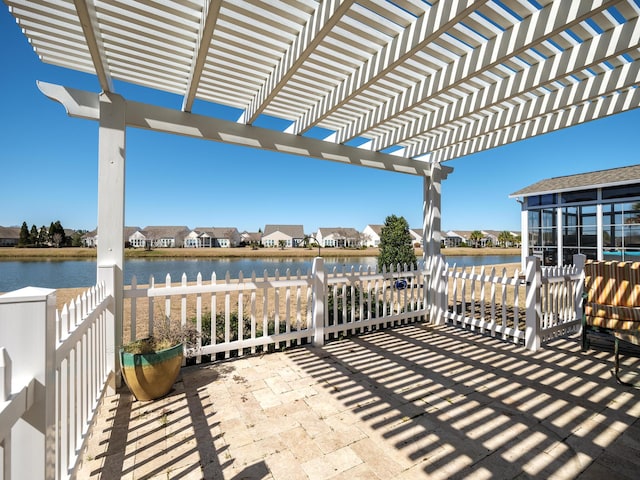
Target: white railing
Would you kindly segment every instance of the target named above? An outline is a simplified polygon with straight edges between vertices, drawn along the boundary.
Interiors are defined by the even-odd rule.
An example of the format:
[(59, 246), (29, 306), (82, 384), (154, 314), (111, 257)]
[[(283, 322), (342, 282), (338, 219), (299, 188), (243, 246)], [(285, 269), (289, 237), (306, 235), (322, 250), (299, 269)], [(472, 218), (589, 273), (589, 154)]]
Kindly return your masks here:
[(505, 268), (497, 272), (494, 266), (488, 273), (483, 266), (477, 272), (475, 267), (457, 269), (455, 265), (450, 268), (447, 264), (443, 274), (447, 282), (445, 293), (447, 309), (444, 313), (445, 318), (450, 324), (518, 343), (524, 342), (525, 336), (525, 327), (524, 323), (526, 310), (521, 302), (525, 296), (525, 288), (520, 279), (520, 273), (516, 270), (513, 276), (508, 276)]
[(75, 466), (86, 434), (106, 385), (110, 371), (107, 359), (107, 310), (112, 301), (112, 297), (107, 295), (103, 284), (91, 288), (64, 307), (61, 312), (56, 312), (57, 339), (55, 355), (56, 383), (55, 387), (56, 413), (56, 478), (66, 478)]
[(363, 271), (362, 266), (357, 270), (351, 267), (350, 271), (334, 269), (327, 277), (326, 302), (324, 333), (326, 339), (332, 339), (344, 334), (364, 332), (368, 330), (383, 328), (404, 324), (423, 319), (428, 312), (427, 303), (427, 282), (428, 274), (421, 262), (415, 270), (405, 266), (378, 273), (370, 267)]
[(442, 275), (446, 283), (441, 290), (443, 297), (442, 303), (447, 306), (442, 313), (445, 322), (450, 324), (524, 345), (531, 350), (537, 350), (542, 343), (558, 336), (577, 332), (580, 328), (582, 313), (582, 292), (584, 281), (584, 255), (574, 255), (574, 265), (559, 267), (541, 267), (537, 257), (528, 257), (525, 272), (516, 271), (508, 276), (506, 268), (498, 271), (494, 268), (487, 272), (483, 266), (478, 272), (475, 267), (457, 269), (455, 265), (444, 264)]
[(560, 267), (541, 267), (541, 281), (539, 286), (540, 296), (540, 316), (539, 320), (540, 338), (542, 342), (548, 341), (556, 337), (578, 332), (581, 328), (582, 312), (582, 294), (584, 286), (584, 273), (585, 255), (574, 255), (573, 264)]
[[(0, 296), (0, 337), (4, 345), (0, 350), (0, 446), (2, 450), (1, 479), (26, 478), (64, 479), (71, 476), (86, 434), (105, 386), (110, 369), (107, 360), (107, 321), (107, 311), (113, 300), (112, 296), (106, 294), (104, 286), (95, 286), (64, 307), (61, 313), (55, 310), (56, 291), (30, 287)], [(12, 448), (13, 438), (19, 439), (20, 444)]]
[(272, 278), (265, 273), (259, 277), (254, 273), (248, 278), (231, 279), (228, 273), (222, 280), (214, 275), (206, 282), (199, 274), (195, 282), (190, 282), (184, 274), (179, 283), (173, 283), (170, 276), (159, 286), (152, 277), (147, 286), (140, 286), (134, 278), (130, 289), (125, 290), (127, 321), (125, 328), (125, 342), (153, 334), (155, 322), (178, 322), (182, 325), (196, 327), (201, 334), (200, 343), (194, 351), (197, 363), (208, 358), (221, 358), (284, 348), (313, 342), (318, 344), (341, 335), (409, 322), (424, 317), (427, 312), (426, 271), (421, 263), (416, 270), (406, 268), (378, 273), (370, 268), (325, 272), (321, 259), (316, 259), (312, 271), (303, 275), (299, 270), (293, 275), (288, 269), (283, 276), (277, 271)]
[[(152, 335), (155, 322), (178, 322), (182, 325), (196, 328), (201, 334), (198, 347), (195, 351), (199, 362), (204, 355), (227, 357), (263, 351), (269, 347), (280, 348), (297, 342), (304, 343), (310, 339), (311, 305), (311, 277), (297, 272), (293, 276), (288, 269), (283, 277), (277, 271), (274, 277), (257, 277), (255, 271), (250, 278), (231, 279), (228, 273), (223, 280), (218, 280), (214, 273), (209, 281), (204, 281), (199, 273), (195, 283), (188, 283), (184, 274), (179, 284), (173, 284), (170, 275), (166, 276), (164, 285), (156, 285), (152, 276), (148, 286), (138, 286), (136, 278), (132, 281), (131, 290), (125, 290), (125, 299), (130, 298), (128, 322), (125, 329), (126, 341)], [(146, 302), (139, 302), (139, 298), (146, 298)]]

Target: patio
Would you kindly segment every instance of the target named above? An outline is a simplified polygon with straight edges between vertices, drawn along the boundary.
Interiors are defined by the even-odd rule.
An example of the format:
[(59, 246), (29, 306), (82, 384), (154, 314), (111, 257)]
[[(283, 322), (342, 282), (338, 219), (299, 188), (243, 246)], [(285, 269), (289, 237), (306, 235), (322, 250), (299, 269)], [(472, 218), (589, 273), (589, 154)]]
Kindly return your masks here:
[[(356, 336), (320, 347), (306, 347), (207, 365), (182, 368), (182, 379), (168, 397), (152, 403), (135, 402), (125, 389), (114, 396), (103, 398), (85, 450), (81, 453), (77, 478), (223, 478), (227, 479), (424, 478), (635, 478), (640, 462), (640, 390), (616, 384), (610, 372), (613, 362), (611, 352), (593, 351), (581, 353), (578, 336), (553, 340), (535, 353), (522, 347), (453, 327), (418, 324)], [(630, 378), (640, 367), (640, 357), (624, 357), (623, 367)]]

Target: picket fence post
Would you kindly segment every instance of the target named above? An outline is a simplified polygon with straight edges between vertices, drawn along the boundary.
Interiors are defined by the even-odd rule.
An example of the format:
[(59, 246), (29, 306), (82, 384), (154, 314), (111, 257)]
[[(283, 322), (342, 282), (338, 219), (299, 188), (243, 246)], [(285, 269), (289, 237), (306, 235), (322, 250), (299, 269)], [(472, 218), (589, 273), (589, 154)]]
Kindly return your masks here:
[[(541, 310), (540, 291), (542, 278), (540, 260), (538, 257), (531, 256), (526, 258), (526, 311), (525, 334), (525, 346), (528, 350), (537, 351), (541, 345)], [(515, 317), (514, 322), (519, 321)]]
[(446, 291), (448, 284), (448, 280), (445, 276), (445, 263), (443, 255), (436, 255), (429, 258), (429, 270), (431, 274), (431, 302), (432, 322), (436, 325), (443, 325), (445, 319), (444, 314), (447, 308), (447, 300)]
[(317, 257), (313, 259), (312, 272), (313, 306), (312, 316), (313, 320), (313, 346), (324, 346), (325, 309), (326, 287), (326, 274), (322, 257)]
[(585, 273), (584, 269), (586, 261), (586, 256), (583, 254), (575, 254), (573, 257), (573, 264), (577, 273), (580, 273), (580, 278), (574, 288), (575, 319), (580, 320), (580, 326), (583, 314), (583, 293), (585, 281)]
[[(3, 356), (10, 359), (10, 369), (11, 385), (4, 385), (3, 390), (10, 389), (10, 393), (17, 392), (30, 385), (26, 395), (34, 400), (31, 406), (12, 428), (9, 441), (13, 445), (9, 449), (9, 478), (22, 479), (55, 479), (55, 400), (56, 295), (55, 290), (35, 287), (27, 287), (0, 296), (0, 345), (7, 351)], [(4, 384), (9, 382), (5, 375)]]

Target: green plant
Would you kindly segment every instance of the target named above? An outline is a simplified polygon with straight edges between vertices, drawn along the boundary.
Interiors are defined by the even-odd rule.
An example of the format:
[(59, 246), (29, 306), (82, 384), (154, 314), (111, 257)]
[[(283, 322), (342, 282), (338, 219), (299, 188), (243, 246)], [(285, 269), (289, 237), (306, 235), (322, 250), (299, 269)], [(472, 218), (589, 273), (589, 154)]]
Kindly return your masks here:
[(337, 289), (336, 294), (333, 293), (333, 289), (330, 288), (327, 299), (327, 305), (328, 317), (330, 324), (341, 324), (345, 322), (344, 314), (345, 310), (348, 318), (353, 308), (355, 311), (355, 316), (352, 320), (361, 320), (360, 315), (360, 300), (362, 296), (362, 310), (363, 320), (369, 317), (369, 304), (368, 299), (371, 294), (372, 300), (371, 304), (373, 317), (384, 315), (384, 305), (381, 299), (376, 300), (377, 296), (375, 291), (364, 291), (360, 295), (360, 286), (356, 285), (352, 287), (348, 286), (344, 289)]
[(385, 224), (381, 230), (378, 260), (378, 269), (382, 271), (383, 267), (395, 269), (396, 270), (399, 264), (402, 268), (405, 264), (412, 268), (415, 268), (417, 261), (408, 224), (404, 217), (400, 216), (390, 215), (385, 220)]

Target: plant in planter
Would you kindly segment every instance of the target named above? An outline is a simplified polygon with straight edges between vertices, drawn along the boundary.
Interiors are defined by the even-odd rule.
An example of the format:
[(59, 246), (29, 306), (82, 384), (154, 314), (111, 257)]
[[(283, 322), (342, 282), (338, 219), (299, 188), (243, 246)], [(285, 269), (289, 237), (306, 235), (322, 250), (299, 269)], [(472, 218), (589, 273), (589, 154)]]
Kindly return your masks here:
[(182, 363), (185, 349), (190, 355), (195, 350), (199, 333), (194, 328), (180, 325), (160, 324), (151, 337), (137, 340), (122, 346), (120, 350), (120, 358), (123, 376), (126, 383), (133, 395), (140, 401), (147, 401), (156, 399), (168, 394), (178, 376)]

